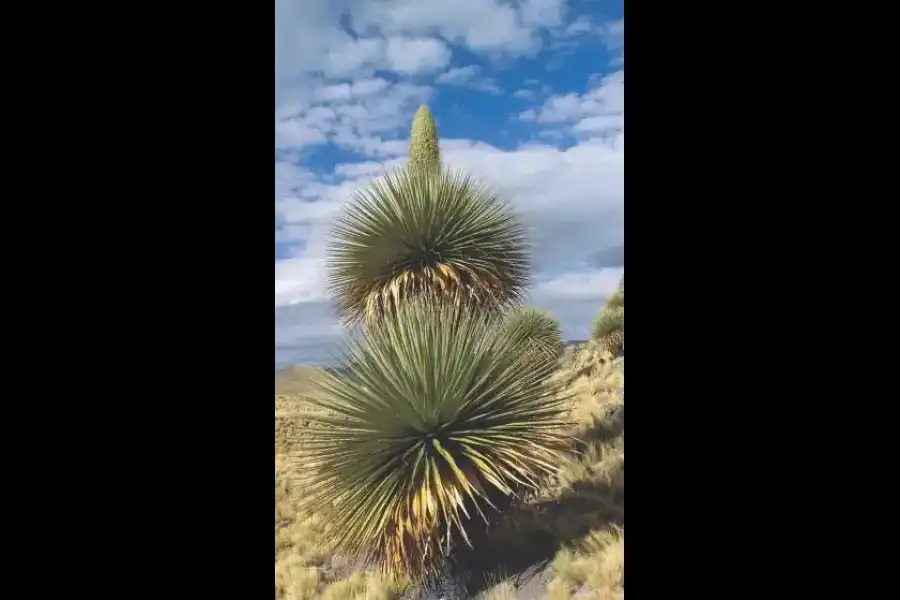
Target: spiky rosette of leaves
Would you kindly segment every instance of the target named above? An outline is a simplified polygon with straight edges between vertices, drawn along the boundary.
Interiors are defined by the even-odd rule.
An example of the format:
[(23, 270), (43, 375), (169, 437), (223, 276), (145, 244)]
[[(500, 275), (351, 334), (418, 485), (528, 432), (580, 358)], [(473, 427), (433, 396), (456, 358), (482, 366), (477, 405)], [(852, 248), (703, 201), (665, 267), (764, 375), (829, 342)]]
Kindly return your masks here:
[(400, 168), (374, 181), (369, 187), (357, 192), (336, 222), (328, 252), (329, 286), (347, 323), (371, 320), (393, 310), (400, 304), (417, 297), (439, 297), (454, 304), (473, 304), (480, 309), (496, 313), (519, 302), (528, 283), (530, 259), (525, 230), (509, 207), (490, 190), (458, 171), (443, 171), (435, 176), (420, 170)]
[(603, 309), (607, 312), (624, 312), (624, 296), (617, 293), (611, 296), (607, 304)]
[(606, 310), (618, 310), (620, 309), (624, 311), (624, 277), (623, 275), (617, 290), (608, 300), (606, 306)]
[(520, 361), (522, 342), (507, 335), (501, 323), (480, 313), (433, 301), (415, 301), (403, 306), (348, 343), (342, 362), (349, 367), (340, 378), (332, 375), (319, 382), (319, 392), (307, 398), (310, 403), (338, 415), (332, 418), (314, 414), (306, 443), (309, 469), (304, 488), (315, 505), (332, 507), (334, 516), (329, 529), (335, 545), (348, 555), (376, 560), (386, 572), (426, 580), (457, 541), (469, 542), (472, 530), (488, 514), (493, 500), (536, 488), (543, 477), (556, 471), (564, 444), (564, 393), (550, 377), (554, 367), (547, 362), (537, 366)]
[(616, 356), (623, 354), (624, 350), (624, 309), (618, 309), (610, 310), (605, 308), (597, 317), (594, 322), (593, 331), (593, 338), (599, 342), (604, 349)]
[(438, 132), (436, 124), (427, 106), (422, 104), (415, 114), (412, 123), (410, 137), (410, 149), (409, 164), (411, 168), (421, 168), (435, 172), (440, 171), (440, 156)]
[(548, 311), (532, 307), (525, 307), (511, 311), (506, 315), (505, 327), (508, 335), (519, 338), (528, 349), (528, 354), (536, 358), (550, 361), (555, 363), (562, 357), (565, 347), (559, 323), (555, 317)]
[(605, 306), (594, 320), (592, 336), (604, 349), (615, 356), (624, 355), (624, 274), (617, 289), (609, 298)]

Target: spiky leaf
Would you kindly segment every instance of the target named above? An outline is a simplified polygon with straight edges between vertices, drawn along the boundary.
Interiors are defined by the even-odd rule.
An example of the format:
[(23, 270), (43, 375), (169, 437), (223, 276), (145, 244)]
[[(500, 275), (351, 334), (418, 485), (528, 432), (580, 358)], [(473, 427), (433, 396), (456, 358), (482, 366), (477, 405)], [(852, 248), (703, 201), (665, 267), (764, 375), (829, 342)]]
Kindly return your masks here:
[(547, 362), (537, 366), (521, 361), (522, 343), (507, 335), (499, 321), (442, 303), (413, 301), (366, 329), (363, 337), (349, 343), (342, 363), (349, 368), (339, 379), (333, 375), (320, 382), (320, 393), (306, 400), (340, 416), (331, 418), (315, 415), (305, 447), (310, 452), (307, 488), (314, 505), (333, 506), (335, 516), (330, 530), (334, 543), (348, 554), (376, 559), (386, 571), (420, 578), (429, 576), (454, 542), (465, 541), (494, 498), (537, 486), (542, 476), (554, 472), (562, 446), (562, 408), (566, 399), (550, 376), (554, 367)]
[(624, 351), (624, 310), (610, 310), (604, 309), (597, 317), (594, 322), (593, 334), (593, 338), (599, 342), (603, 348), (614, 355), (621, 355)]
[(616, 310), (620, 309), (624, 310), (624, 274), (616, 292), (608, 299), (606, 307), (607, 310)]
[(421, 297), (438, 297), (456, 304), (473, 303), (482, 309), (497, 312), (519, 301), (528, 282), (529, 258), (525, 231), (507, 204), (472, 178), (457, 172), (441, 172), (437, 177), (418, 170), (406, 168), (391, 172), (357, 193), (336, 222), (328, 252), (330, 290), (347, 322), (370, 321), (410, 299)]
[(531, 307), (526, 307), (512, 311), (506, 315), (506, 330), (510, 336), (517, 336), (528, 346), (530, 353), (536, 353), (540, 358), (556, 362), (562, 357), (565, 347), (559, 323), (552, 314), (545, 310)]
[(592, 336), (604, 349), (615, 356), (624, 355), (624, 275), (623, 275), (617, 290), (608, 300), (604, 307), (594, 320)]
[(616, 311), (609, 311), (603, 310), (594, 321), (594, 338), (601, 338), (617, 330), (624, 329), (624, 312)]
[(409, 163), (411, 168), (422, 168), (436, 173), (440, 168), (440, 157), (438, 133), (436, 124), (427, 106), (422, 104), (415, 114), (412, 123), (410, 139), (410, 154)]

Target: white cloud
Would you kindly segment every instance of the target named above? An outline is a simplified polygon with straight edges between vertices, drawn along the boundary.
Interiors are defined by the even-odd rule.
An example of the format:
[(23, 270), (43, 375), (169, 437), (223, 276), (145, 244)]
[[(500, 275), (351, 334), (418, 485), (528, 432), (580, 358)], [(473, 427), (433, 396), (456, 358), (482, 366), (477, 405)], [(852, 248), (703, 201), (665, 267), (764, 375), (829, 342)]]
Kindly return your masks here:
[(413, 75), (433, 72), (444, 68), (450, 61), (452, 53), (445, 43), (439, 39), (427, 37), (423, 38), (391, 37), (387, 38), (373, 37), (374, 38), (344, 39), (332, 49), (325, 53), (320, 70), (329, 78), (352, 78), (368, 74), (378, 69), (391, 71), (406, 75)]
[(456, 85), (464, 85), (470, 81), (482, 71), (481, 67), (477, 65), (471, 65), (464, 67), (460, 67), (454, 68), (440, 75), (436, 80), (437, 84)]
[(602, 40), (609, 50), (614, 53), (614, 57), (610, 62), (611, 65), (618, 67), (624, 65), (624, 39), (625, 33), (624, 18), (616, 21), (612, 21), (604, 25), (600, 31)]
[[(313, 97), (316, 101), (327, 102), (347, 101), (358, 98), (370, 96), (382, 91), (390, 85), (384, 78), (369, 78), (359, 80), (352, 83), (345, 83), (329, 85), (316, 89)], [(323, 111), (325, 115), (334, 115), (332, 110), (321, 107), (319, 110)]]
[(584, 15), (580, 15), (567, 26), (563, 33), (563, 37), (569, 38), (570, 37), (574, 37), (588, 33), (595, 30), (595, 26), (590, 18)]
[[(528, 101), (533, 101), (541, 97), (549, 96), (552, 92), (552, 87), (546, 84), (538, 87), (540, 89), (532, 89), (539, 83), (535, 80), (527, 80), (525, 85), (533, 86), (518, 90), (512, 94), (515, 98)], [(529, 112), (536, 116), (535, 111), (531, 110)], [(528, 120), (527, 118), (521, 120)]]
[(593, 80), (591, 88), (584, 94), (574, 93), (552, 96), (541, 107), (528, 109), (519, 115), (519, 119), (525, 122), (535, 122), (545, 125), (568, 125), (573, 134), (589, 136), (611, 136), (624, 131), (624, 93), (625, 86), (624, 71), (619, 71)]
[(570, 300), (596, 300), (597, 306), (616, 289), (624, 273), (624, 268), (608, 268), (583, 272), (566, 273), (547, 281), (542, 282), (535, 286), (532, 292), (532, 297), (539, 300), (559, 301)]
[(409, 34), (415, 32), (433, 32), (452, 42), (460, 44), (475, 52), (510, 54), (533, 54), (541, 48), (540, 29), (558, 27), (563, 19), (565, 0), (523, 0), (516, 6), (503, 0), (456, 0), (452, 2), (422, 2), (418, 0), (366, 0), (353, 4), (351, 21), (354, 29), (360, 32), (376, 29), (385, 35)]
[(512, 94), (513, 97), (518, 99), (528, 101), (534, 101), (537, 97), (537, 93), (533, 90), (525, 89), (521, 89), (516, 91)]
[(347, 148), (377, 156), (389, 147), (380, 147), (386, 135), (407, 124), (410, 112), (431, 97), (432, 87), (404, 82), (390, 83), (382, 79), (365, 79), (357, 82), (324, 86), (311, 93), (304, 104), (299, 102), (277, 108), (275, 118), (275, 148), (298, 150), (313, 144), (330, 141)]
[(291, 258), (275, 262), (275, 306), (286, 306), (307, 302), (326, 301), (327, 297), (324, 287), (324, 264), (321, 259), (309, 258)]
[[(289, 103), (309, 92), (316, 77), (323, 76), (327, 79), (364, 77), (380, 68), (406, 73), (416, 73), (441, 68), (448, 49), (436, 36), (453, 43), (458, 43), (473, 51), (507, 56), (532, 55), (541, 48), (541, 32), (562, 26), (565, 10), (565, 0), (523, 0), (514, 5), (504, 0), (457, 0), (453, 2), (421, 2), (417, 0), (337, 0), (330, 2), (311, 2), (307, 0), (275, 0), (275, 54), (276, 104)], [(357, 37), (344, 30), (343, 16), (348, 16)]]
[[(617, 284), (619, 274), (615, 269), (591, 272), (583, 271), (590, 256), (623, 240), (624, 157), (622, 132), (618, 144), (599, 139), (588, 139), (565, 150), (546, 144), (530, 144), (508, 152), (474, 140), (443, 139), (441, 143), (445, 163), (467, 170), (492, 186), (502, 198), (510, 202), (530, 229), (534, 246), (535, 270), (540, 280), (532, 291), (533, 303), (549, 308), (563, 321), (561, 312), (571, 315), (565, 320), (564, 333), (569, 338), (583, 338), (590, 321), (589, 309), (596, 311), (605, 296)], [(276, 307), (326, 302), (324, 258), (328, 232), (333, 218), (355, 191), (388, 168), (406, 160), (401, 156), (384, 162), (340, 163), (333, 172), (342, 180), (335, 183), (309, 182), (309, 174), (299, 169), (276, 170), (276, 188), (282, 189), (282, 197), (276, 201), (276, 213), (283, 224), (283, 241), (291, 241), (291, 228), (306, 244), (296, 257), (276, 263)], [(390, 143), (397, 149), (405, 146), (405, 141), (397, 140)]]
[(278, 148), (285, 148), (290, 147), (297, 148), (323, 142), (328, 138), (320, 124), (316, 123), (314, 119), (292, 119), (279, 121), (276, 116), (275, 129), (275, 146)]
[[(592, 253), (621, 241), (624, 186), (624, 154), (601, 140), (589, 140), (566, 150), (543, 144), (532, 144), (513, 151), (504, 151), (484, 143), (468, 140), (443, 139), (441, 143), (443, 156), (446, 163), (466, 170), (493, 187), (502, 198), (511, 203), (532, 231), (536, 269), (541, 272), (579, 268)], [(316, 197), (316, 203), (309, 203), (293, 195), (276, 202), (276, 211), (285, 224), (305, 227), (307, 245), (299, 257), (291, 260), (280, 270), (276, 269), (276, 304), (281, 305), (324, 300), (324, 251), (331, 220), (354, 192), (391, 166), (405, 160), (401, 157), (384, 164), (376, 162), (343, 164), (336, 167), (334, 172), (345, 179), (339, 183), (307, 186), (306, 190)]]
[(441, 41), (433, 38), (411, 39), (393, 37), (388, 39), (385, 51), (385, 64), (389, 69), (398, 73), (410, 75), (433, 72), (444, 68), (450, 61), (452, 55), (450, 49)]
[(364, 180), (377, 177), (387, 170), (396, 165), (403, 162), (404, 158), (398, 158), (385, 163), (381, 163), (372, 161), (340, 164), (335, 167), (335, 174), (347, 179), (360, 180)]
[[(423, 77), (447, 69), (453, 56), (449, 44), (459, 44), (497, 65), (494, 59), (530, 55), (540, 50), (546, 32), (554, 37), (578, 33), (577, 21), (567, 20), (564, 0), (459, 0), (454, 3), (424, 3), (413, 0), (335, 0), (329, 3), (298, 0), (276, 0), (275, 234), (282, 258), (275, 263), (276, 363), (283, 365), (295, 362), (328, 362), (328, 351), (342, 335), (326, 292), (325, 249), (333, 220), (352, 193), (391, 166), (405, 161), (409, 119), (419, 104), (431, 100), (434, 85), (456, 85), (493, 93), (500, 89), (477, 65), (459, 66), (429, 80)], [(623, 240), (624, 150), (624, 75), (593, 81), (584, 94), (556, 95), (539, 81), (524, 82), (515, 97), (531, 102), (548, 99), (519, 116), (539, 125), (538, 139), (546, 140), (505, 151), (477, 140), (441, 139), (444, 162), (468, 170), (496, 188), (532, 229), (537, 280), (531, 292), (532, 303), (551, 309), (561, 321), (566, 338), (585, 338), (592, 317), (617, 283), (621, 268), (590, 269), (589, 257)], [(332, 172), (315, 171), (297, 160), (310, 146), (326, 143), (359, 152), (375, 160), (338, 163)], [(565, 133), (578, 137), (575, 145), (563, 150), (557, 144)], [(615, 48), (615, 26), (606, 25), (603, 40)]]
[(589, 134), (605, 133), (612, 131), (618, 131), (624, 128), (624, 114), (620, 115), (607, 115), (588, 117), (583, 119), (576, 123), (573, 129), (576, 133)]
[[(561, 33), (566, 23), (565, 0), (459, 0), (453, 3), (424, 3), (413, 0), (336, 0), (332, 2), (308, 2), (304, 0), (275, 0), (275, 40), (276, 148), (297, 150), (331, 141), (345, 148), (375, 156), (384, 156), (382, 144), (401, 123), (396, 117), (429, 98), (432, 90), (374, 76), (382, 70), (401, 76), (422, 76), (445, 68), (453, 57), (447, 42), (458, 43), (475, 52), (507, 57), (535, 54), (540, 48), (542, 33)], [(467, 88), (491, 94), (504, 93), (495, 80), (479, 76), (468, 81)]]
[(566, 0), (523, 0), (520, 5), (522, 20), (524, 24), (533, 27), (555, 28), (563, 24), (566, 14)]
[(442, 74), (436, 80), (437, 84), (449, 85), (463, 87), (477, 91), (499, 95), (504, 92), (497, 82), (493, 78), (481, 76), (483, 69), (477, 65), (468, 65), (470, 66), (453, 68)]
[(562, 67), (565, 63), (564, 57), (582, 47), (586, 43), (600, 42), (613, 57), (607, 62), (610, 66), (621, 68), (624, 64), (624, 19), (599, 23), (587, 15), (580, 15), (564, 27), (557, 30), (550, 42), (550, 48), (556, 53), (546, 64), (547, 69), (557, 69)]
[(490, 78), (486, 78), (473, 82), (469, 87), (473, 90), (495, 95), (501, 95), (505, 92), (495, 80)]
[(533, 122), (537, 120), (538, 116), (538, 110), (531, 108), (522, 112), (519, 117), (521, 121), (528, 122)]
[(363, 72), (373, 70), (383, 63), (385, 48), (385, 40), (377, 38), (355, 40), (351, 39), (343, 40), (333, 48), (324, 53), (322, 70), (328, 77), (340, 78), (357, 76)]

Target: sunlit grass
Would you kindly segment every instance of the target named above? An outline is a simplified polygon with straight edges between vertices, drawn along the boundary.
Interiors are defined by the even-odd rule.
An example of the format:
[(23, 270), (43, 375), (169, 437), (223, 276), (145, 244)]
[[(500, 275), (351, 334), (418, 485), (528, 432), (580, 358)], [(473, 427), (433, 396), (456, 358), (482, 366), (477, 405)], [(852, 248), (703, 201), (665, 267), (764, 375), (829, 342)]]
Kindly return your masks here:
[(475, 600), (516, 600), (516, 587), (510, 580), (498, 580), (492, 577), (488, 579), (488, 588), (477, 595)]
[[(617, 528), (592, 531), (575, 549), (564, 549), (558, 553), (553, 562), (555, 576), (548, 586), (547, 600), (568, 600), (578, 593), (582, 592), (578, 597), (596, 600), (620, 600), (624, 598), (624, 530)], [(582, 591), (586, 587), (586, 595)]]
[(377, 573), (369, 572), (355, 572), (345, 579), (334, 582), (325, 589), (321, 597), (322, 600), (401, 600), (407, 588), (402, 584), (396, 581), (387, 580)]
[[(334, 548), (329, 545), (326, 533), (329, 512), (326, 507), (320, 507), (314, 513), (302, 508), (303, 490), (298, 475), (303, 472), (303, 454), (305, 433), (309, 423), (305, 417), (316, 410), (298, 401), (291, 392), (306, 387), (295, 381), (286, 380), (280, 390), (289, 393), (276, 395), (275, 406), (275, 570), (276, 600), (400, 600), (405, 587), (403, 582), (389, 580), (373, 572), (350, 572), (352, 565), (335, 566)], [(308, 368), (302, 371), (303, 377), (316, 376), (316, 370)]]
[[(597, 600), (618, 600), (624, 598), (624, 398), (619, 394), (624, 388), (624, 359), (616, 360), (600, 346), (591, 342), (586, 345), (568, 368), (560, 372), (559, 377), (569, 377), (576, 395), (572, 405), (571, 418), (579, 425), (576, 434), (579, 450), (560, 469), (550, 495), (555, 498), (584, 500), (581, 518), (593, 527), (587, 535), (558, 551), (551, 562), (554, 576), (548, 587), (546, 600), (567, 600), (575, 596)], [(557, 538), (566, 537), (568, 522), (561, 520), (555, 523)]]
[(321, 584), (321, 574), (317, 568), (305, 565), (301, 557), (294, 555), (288, 555), (280, 560), (276, 560), (275, 567), (275, 574), (276, 598), (282, 598), (286, 600), (312, 600), (316, 598)]
[(275, 570), (276, 598), (283, 600), (400, 600), (404, 588), (403, 582), (387, 579), (374, 572), (345, 573), (346, 569), (335, 568), (332, 564), (334, 549), (328, 543), (329, 536), (325, 535), (328, 511), (322, 510), (314, 514), (301, 509), (302, 490), (294, 483), (291, 473), (297, 458), (277, 453), (275, 473)]

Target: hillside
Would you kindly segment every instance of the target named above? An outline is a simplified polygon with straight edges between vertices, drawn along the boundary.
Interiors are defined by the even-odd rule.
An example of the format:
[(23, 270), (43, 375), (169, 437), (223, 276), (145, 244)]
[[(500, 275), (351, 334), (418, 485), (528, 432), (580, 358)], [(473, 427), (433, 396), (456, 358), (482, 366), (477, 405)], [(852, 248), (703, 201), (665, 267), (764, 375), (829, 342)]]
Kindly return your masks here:
[(311, 392), (313, 388), (311, 382), (314, 378), (322, 373), (322, 370), (316, 367), (308, 365), (295, 365), (275, 372), (275, 395), (299, 395)]
[[(569, 459), (541, 492), (500, 518), (475, 551), (459, 552), (453, 577), (479, 600), (619, 600), (624, 598), (624, 360), (612, 361), (591, 342), (569, 342), (565, 361), (556, 376), (565, 380), (572, 395), (569, 416), (574, 424), (572, 432), (578, 441)], [(311, 391), (310, 381), (323, 371), (302, 364), (276, 373), (275, 543), (276, 553), (275, 572), (277, 600), (420, 600), (432, 597), (405, 591), (402, 582), (390, 581), (353, 563), (323, 542), (329, 516), (326, 510), (304, 511), (298, 502), (304, 494), (296, 479), (303, 469), (304, 406), (296, 396)]]

